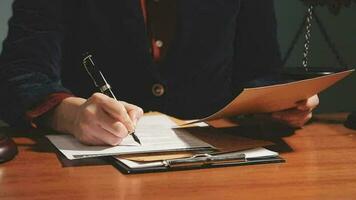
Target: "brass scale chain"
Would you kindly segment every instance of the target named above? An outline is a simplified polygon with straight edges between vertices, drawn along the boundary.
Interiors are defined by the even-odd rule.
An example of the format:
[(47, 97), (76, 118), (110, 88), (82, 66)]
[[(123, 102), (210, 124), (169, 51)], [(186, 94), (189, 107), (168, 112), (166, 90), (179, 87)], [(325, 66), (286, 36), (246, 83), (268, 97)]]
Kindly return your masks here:
[(308, 66), (309, 52), (311, 36), (311, 32), (313, 16), (314, 6), (312, 5), (310, 5), (307, 11), (308, 13), (306, 19), (306, 24), (304, 37), (305, 41), (304, 42), (304, 47), (303, 54), (302, 65), (305, 71), (308, 71)]
[(314, 5), (309, 5), (305, 18), (298, 31), (294, 38), (290, 47), (287, 51), (286, 55), (283, 60), (283, 66), (285, 65), (291, 53), (295, 46), (302, 31), (302, 29), (305, 25), (304, 42), (303, 51), (302, 66), (306, 72), (307, 71), (309, 70), (309, 58), (311, 54), (311, 50), (310, 46), (312, 34), (312, 24), (313, 18), (314, 16), (315, 20), (319, 26), (321, 33), (326, 41), (330, 49), (331, 49), (339, 64), (344, 67), (347, 68), (347, 66), (335, 46), (332, 42), (326, 31), (325, 27), (323, 25), (320, 20), (314, 12)]

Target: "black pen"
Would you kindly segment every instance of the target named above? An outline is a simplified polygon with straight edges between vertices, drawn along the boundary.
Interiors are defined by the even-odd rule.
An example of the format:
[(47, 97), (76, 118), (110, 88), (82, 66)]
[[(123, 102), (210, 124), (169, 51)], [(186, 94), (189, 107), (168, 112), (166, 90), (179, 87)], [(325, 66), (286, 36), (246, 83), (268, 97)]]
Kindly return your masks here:
[[(83, 65), (85, 68), (87, 72), (93, 81), (95, 86), (104, 94), (117, 100), (112, 90), (111, 91), (111, 86), (109, 85), (101, 71), (95, 67), (95, 63), (94, 62), (91, 54), (86, 54), (84, 58), (83, 59)], [(141, 145), (141, 143), (138, 137), (136, 136), (134, 131), (129, 133), (133, 137), (134, 141), (135, 141)]]

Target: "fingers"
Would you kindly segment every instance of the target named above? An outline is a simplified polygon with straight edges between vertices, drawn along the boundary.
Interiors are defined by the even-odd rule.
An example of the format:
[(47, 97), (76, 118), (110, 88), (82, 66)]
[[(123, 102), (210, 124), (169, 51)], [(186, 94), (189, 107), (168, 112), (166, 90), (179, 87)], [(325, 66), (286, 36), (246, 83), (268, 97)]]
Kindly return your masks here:
[(303, 111), (296, 109), (290, 109), (282, 111), (272, 113), (272, 117), (276, 119), (278, 119), (286, 121), (294, 121), (305, 118), (310, 112), (311, 111)]
[(289, 121), (288, 124), (292, 127), (296, 128), (300, 128), (306, 124), (312, 117), (312, 113), (308, 113), (306, 116), (300, 119), (292, 121)]
[(82, 143), (90, 145), (116, 145), (120, 144), (124, 137), (126, 137), (128, 133), (126, 127), (121, 123), (111, 118), (108, 114), (104, 112), (94, 104), (90, 104), (88, 105), (84, 105), (84, 107), (80, 113), (75, 121), (76, 127), (72, 132)]
[(128, 135), (128, 131), (124, 124), (112, 118), (106, 113), (102, 111), (99, 111), (98, 116), (98, 125), (107, 131), (114, 135), (118, 137), (124, 138)]
[(121, 101), (121, 102), (125, 107), (131, 119), (134, 124), (135, 127), (136, 125), (138, 120), (142, 117), (144, 113), (142, 109), (139, 107), (135, 105), (127, 103), (128, 102)]
[(318, 95), (315, 95), (307, 99), (297, 103), (297, 109), (305, 111), (310, 111), (317, 107), (319, 103), (319, 100)]
[(102, 142), (102, 144), (106, 145), (108, 144), (112, 146), (116, 146), (120, 144), (122, 142), (123, 138), (119, 137), (116, 136), (102, 128), (98, 127), (98, 130), (96, 131), (100, 131), (100, 134), (98, 134), (94, 135), (94, 137), (99, 144)]
[(127, 135), (134, 130), (136, 122), (143, 114), (142, 109), (134, 105), (124, 102), (120, 102), (105, 95), (104, 94), (96, 93), (80, 106), (81, 107), (77, 113), (73, 123), (75, 128), (71, 132), (83, 143), (91, 145), (119, 145)]
[(102, 128), (98, 126), (94, 125), (90, 127), (87, 127), (89, 128), (78, 137), (77, 138), (83, 143), (89, 145), (110, 145), (114, 146), (118, 145), (122, 142), (123, 138), (119, 137), (116, 136)]
[(319, 104), (319, 99), (317, 95), (315, 95), (305, 100), (298, 102), (296, 108), (281, 111), (273, 113), (272, 114), (272, 118), (282, 121), (293, 127), (301, 127), (312, 118), (312, 112), (315, 107)]
[(287, 110), (278, 112), (272, 114), (272, 118), (273, 118), (288, 124), (289, 126), (297, 128), (301, 127), (312, 118), (312, 112), (310, 111), (303, 111), (296, 109), (289, 109), (291, 110)]
[(133, 132), (135, 128), (135, 127), (124, 105), (118, 101), (100, 93), (94, 93), (90, 99), (90, 100), (100, 105), (102, 109), (110, 115), (110, 116), (119, 121), (123, 124), (129, 132)]

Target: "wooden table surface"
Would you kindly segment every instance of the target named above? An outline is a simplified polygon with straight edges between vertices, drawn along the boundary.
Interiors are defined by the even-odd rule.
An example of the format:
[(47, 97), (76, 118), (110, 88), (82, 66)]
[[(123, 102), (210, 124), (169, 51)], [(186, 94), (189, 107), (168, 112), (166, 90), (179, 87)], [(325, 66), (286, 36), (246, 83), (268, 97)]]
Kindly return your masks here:
[[(52, 145), (42, 136), (28, 138), (23, 135), (36, 133), (29, 131), (16, 131), (15, 141), (19, 148), (19, 155), (13, 160), (0, 166), (0, 200), (14, 199), (119, 199), (241, 199), (356, 199), (356, 132), (342, 126), (342, 124), (325, 117), (320, 119), (292, 133), (286, 129), (270, 128), (264, 126), (241, 128), (236, 129), (236, 134), (250, 135), (264, 139), (270, 139), (277, 143), (276, 147), (281, 153), (282, 157), (286, 159), (286, 163), (230, 167), (172, 172), (124, 175), (109, 164), (101, 163), (89, 163), (85, 165), (67, 165), (61, 161)], [(9, 132), (6, 128), (1, 131)]]

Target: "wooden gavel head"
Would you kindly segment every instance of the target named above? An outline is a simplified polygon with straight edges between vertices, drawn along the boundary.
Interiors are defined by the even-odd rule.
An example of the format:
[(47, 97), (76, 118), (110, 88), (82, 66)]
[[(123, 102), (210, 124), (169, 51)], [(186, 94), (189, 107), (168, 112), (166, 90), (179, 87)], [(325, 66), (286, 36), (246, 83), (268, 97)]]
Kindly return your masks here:
[(0, 134), (0, 164), (8, 161), (11, 160), (17, 155), (18, 151), (17, 147), (13, 140), (9, 137), (1, 133)]

